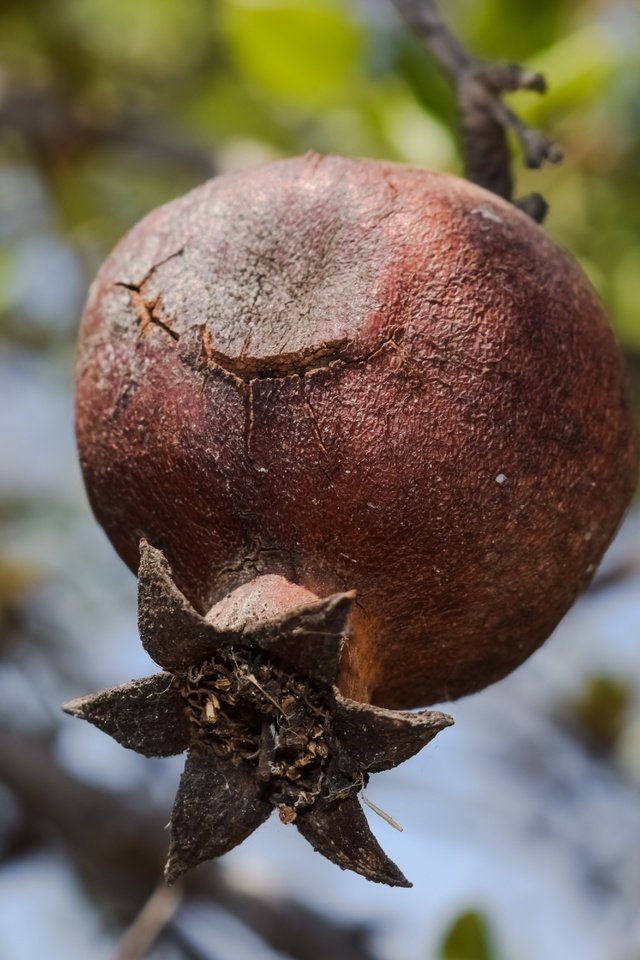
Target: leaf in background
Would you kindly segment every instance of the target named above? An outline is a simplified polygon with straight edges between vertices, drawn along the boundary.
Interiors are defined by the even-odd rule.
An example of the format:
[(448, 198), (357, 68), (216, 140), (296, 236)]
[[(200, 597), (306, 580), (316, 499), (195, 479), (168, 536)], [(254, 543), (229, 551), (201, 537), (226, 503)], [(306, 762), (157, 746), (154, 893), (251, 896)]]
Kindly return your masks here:
[(527, 61), (527, 66), (543, 73), (548, 82), (548, 90), (544, 97), (536, 97), (528, 93), (516, 93), (509, 99), (510, 105), (528, 121), (543, 124), (547, 118), (557, 112), (571, 113), (584, 105), (590, 105), (601, 99), (601, 91), (607, 88), (618, 65), (622, 51), (615, 46), (609, 33), (596, 23), (591, 23), (567, 36), (562, 37), (545, 49), (539, 51)]
[(204, 18), (198, 4), (186, 3), (181, 0), (136, 0), (135, 4), (127, 0), (61, 0), (58, 19), (72, 35), (97, 57), (107, 63), (118, 64), (137, 73), (161, 76), (173, 75), (180, 76), (198, 57), (207, 37), (207, 31), (203, 29)]
[(485, 0), (481, 3), (465, 3), (459, 1), (451, 4), (450, 22), (458, 33), (479, 57), (504, 58), (507, 50), (509, 60), (519, 62), (550, 43), (569, 29), (567, 24), (575, 10), (575, 0), (521, 0), (516, 5), (510, 0)]
[(334, 0), (225, 0), (220, 9), (221, 22), (233, 55), (246, 78), (268, 96), (276, 97), (286, 103), (311, 105), (344, 100), (349, 90), (348, 81), (361, 46), (361, 37), (356, 25)]
[(0, 607), (17, 602), (33, 587), (41, 580), (41, 574), (37, 569), (23, 562), (0, 556)]
[(456, 146), (451, 131), (433, 114), (422, 107), (404, 84), (394, 84), (379, 85), (377, 92), (377, 110), (382, 128), (399, 161), (428, 169), (453, 170), (456, 164)]
[(612, 271), (611, 278), (613, 286), (613, 295), (616, 325), (616, 332), (624, 345), (632, 348), (636, 351), (640, 351), (640, 325), (638, 318), (640, 299), (640, 272), (638, 268), (640, 261), (640, 244), (629, 243), (626, 250), (619, 259)]
[(628, 721), (633, 703), (634, 693), (633, 685), (625, 678), (596, 674), (587, 677), (577, 694), (560, 712), (560, 718), (568, 729), (593, 754), (604, 757), (610, 756), (614, 753)]
[(479, 912), (470, 910), (459, 914), (452, 923), (445, 935), (438, 956), (440, 960), (497, 960), (497, 955), (494, 950), (491, 934), (486, 920)]

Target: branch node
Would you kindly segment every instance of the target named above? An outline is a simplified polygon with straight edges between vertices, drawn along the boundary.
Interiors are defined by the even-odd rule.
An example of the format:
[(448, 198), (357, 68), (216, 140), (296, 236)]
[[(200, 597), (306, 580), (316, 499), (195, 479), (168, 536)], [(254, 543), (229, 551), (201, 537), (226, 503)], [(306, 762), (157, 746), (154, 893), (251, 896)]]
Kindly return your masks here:
[(393, 0), (396, 7), (452, 81), (456, 90), (465, 176), (473, 182), (512, 202), (538, 222), (542, 222), (547, 210), (547, 203), (536, 193), (514, 202), (510, 152), (507, 141), (507, 131), (512, 130), (521, 145), (526, 166), (532, 169), (539, 169), (544, 162), (557, 163), (562, 160), (562, 150), (550, 139), (540, 132), (529, 128), (517, 115), (507, 108), (502, 99), (504, 93), (525, 90), (545, 94), (547, 87), (543, 75), (512, 63), (493, 63), (477, 61), (465, 50), (443, 21), (434, 0)]

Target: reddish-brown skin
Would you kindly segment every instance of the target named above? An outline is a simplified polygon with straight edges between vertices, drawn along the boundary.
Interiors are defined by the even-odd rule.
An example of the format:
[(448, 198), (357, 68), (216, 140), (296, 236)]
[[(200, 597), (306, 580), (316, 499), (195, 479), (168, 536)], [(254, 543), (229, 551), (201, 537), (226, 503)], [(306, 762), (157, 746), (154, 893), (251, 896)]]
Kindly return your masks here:
[(136, 571), (141, 536), (165, 553), (179, 586), (200, 612), (257, 574), (278, 573), (321, 596), (355, 587), (358, 606), (338, 685), (348, 696), (399, 709), (460, 697), (506, 675), (542, 643), (587, 583), (620, 520), (635, 484), (637, 445), (614, 340), (598, 299), (577, 266), (528, 217), (486, 191), (453, 177), (387, 164), (312, 154), (213, 180), (149, 215), (124, 238), (104, 264), (92, 288), (82, 325), (78, 362), (77, 433), (83, 470), (93, 509), (124, 561)]

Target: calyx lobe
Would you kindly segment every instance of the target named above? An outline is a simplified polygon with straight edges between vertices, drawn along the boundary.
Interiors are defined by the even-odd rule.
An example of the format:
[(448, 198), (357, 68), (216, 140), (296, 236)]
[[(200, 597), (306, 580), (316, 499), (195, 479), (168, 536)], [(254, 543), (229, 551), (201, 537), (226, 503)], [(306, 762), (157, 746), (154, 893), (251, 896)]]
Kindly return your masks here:
[(230, 593), (204, 616), (197, 612), (174, 583), (169, 565), (161, 552), (142, 540), (140, 546), (139, 589), (139, 627), (144, 648), (163, 670), (158, 674), (69, 702), (64, 710), (96, 725), (123, 745), (147, 756), (165, 756), (187, 751), (188, 755), (171, 818), (167, 881), (172, 884), (185, 870), (233, 848), (257, 828), (276, 806), (284, 823), (293, 823), (314, 848), (339, 866), (391, 885), (410, 886), (398, 868), (387, 858), (370, 831), (357, 797), (372, 772), (387, 769), (411, 757), (453, 720), (437, 710), (406, 714), (347, 699), (335, 685), (341, 648), (349, 636), (349, 615), (355, 594), (347, 591), (322, 599), (278, 576), (261, 576)]

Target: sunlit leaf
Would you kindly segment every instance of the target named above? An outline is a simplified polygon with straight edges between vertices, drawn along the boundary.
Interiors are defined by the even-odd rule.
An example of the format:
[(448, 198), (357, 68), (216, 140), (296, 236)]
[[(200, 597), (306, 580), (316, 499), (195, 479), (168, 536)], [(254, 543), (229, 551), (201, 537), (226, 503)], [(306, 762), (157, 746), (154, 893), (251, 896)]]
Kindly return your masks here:
[(555, 111), (574, 111), (580, 104), (593, 102), (601, 96), (601, 91), (610, 81), (620, 55), (607, 33), (595, 23), (560, 38), (547, 48), (538, 52), (526, 64), (545, 75), (548, 85), (547, 93), (541, 98), (527, 92), (515, 94), (510, 100), (516, 110), (527, 119), (542, 122), (543, 118)]
[(442, 122), (418, 104), (410, 92), (399, 85), (393, 90), (380, 91), (378, 108), (384, 130), (400, 161), (416, 166), (423, 166), (433, 169), (452, 170), (455, 163), (456, 149), (452, 132), (444, 126)]
[(470, 910), (462, 913), (454, 920), (445, 935), (439, 953), (439, 960), (498, 960), (498, 956), (494, 949), (489, 928), (486, 920), (479, 912)]
[(0, 556), (0, 607), (20, 599), (27, 591), (38, 583), (41, 577), (37, 569), (25, 563), (5, 557)]
[(640, 260), (640, 244), (635, 244), (626, 250), (613, 272), (611, 278), (613, 285), (614, 309), (616, 321), (616, 330), (622, 342), (636, 350), (640, 350), (640, 272), (639, 268)]
[(198, 4), (174, 0), (94, 0), (61, 0), (59, 18), (87, 47), (106, 60), (123, 63), (144, 73), (166, 75), (187, 67), (194, 60), (206, 35), (207, 20)]
[(591, 752), (601, 756), (611, 755), (616, 749), (630, 715), (634, 695), (633, 686), (626, 678), (595, 674), (587, 677), (577, 695), (561, 710), (561, 718), (572, 733)]
[(225, 0), (220, 9), (223, 27), (235, 59), (244, 74), (264, 95), (277, 97), (283, 101), (296, 104), (317, 104), (345, 98), (347, 79), (354, 68), (360, 45), (360, 33), (344, 8), (331, 0)]
[(481, 57), (520, 61), (530, 56), (536, 51), (547, 46), (560, 34), (567, 32), (569, 16), (575, 9), (575, 0), (521, 0), (516, 5), (510, 0), (484, 0), (478, 3), (453, 2), (448, 5), (449, 21), (463, 40)]

